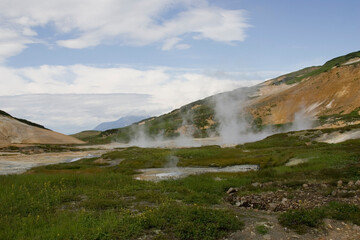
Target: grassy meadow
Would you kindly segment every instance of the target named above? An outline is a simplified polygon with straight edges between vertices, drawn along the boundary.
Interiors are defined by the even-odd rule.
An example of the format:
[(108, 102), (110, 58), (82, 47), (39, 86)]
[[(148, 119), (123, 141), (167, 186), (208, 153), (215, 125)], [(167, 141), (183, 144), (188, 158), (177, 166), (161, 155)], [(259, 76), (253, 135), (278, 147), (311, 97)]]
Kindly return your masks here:
[[(0, 239), (179, 239), (219, 239), (242, 228), (244, 223), (241, 216), (230, 209), (225, 200), (227, 190), (231, 187), (243, 187), (243, 191), (249, 194), (265, 191), (276, 190), (274, 186), (267, 188), (256, 188), (250, 183), (259, 182), (280, 182), (289, 186), (312, 182), (325, 182), (335, 186), (340, 178), (343, 182), (360, 180), (360, 140), (352, 140), (337, 144), (318, 143), (298, 135), (284, 133), (271, 136), (263, 140), (230, 148), (222, 148), (215, 146), (175, 149), (128, 148), (110, 152), (100, 157), (105, 161), (100, 161), (96, 158), (80, 160), (76, 162), (44, 166), (31, 169), (27, 173), (19, 175), (0, 176)], [(212, 173), (190, 176), (182, 179), (153, 182), (140, 181), (133, 178), (138, 169), (164, 167), (173, 155), (179, 159), (178, 166), (217, 166), (221, 167), (242, 164), (258, 164), (262, 170), (256, 172), (238, 173)], [(280, 223), (302, 226), (317, 227), (325, 216), (337, 216), (338, 209), (345, 209), (349, 214), (344, 214), (343, 219), (351, 221), (358, 216), (358, 208), (354, 206), (346, 206), (333, 204), (320, 209), (304, 210), (308, 213), (290, 212), (279, 215)], [(304, 163), (290, 167), (283, 165), (292, 158), (309, 159)], [(113, 166), (108, 163), (119, 159), (123, 160), (117, 165)], [(259, 233), (267, 230), (258, 228)]]

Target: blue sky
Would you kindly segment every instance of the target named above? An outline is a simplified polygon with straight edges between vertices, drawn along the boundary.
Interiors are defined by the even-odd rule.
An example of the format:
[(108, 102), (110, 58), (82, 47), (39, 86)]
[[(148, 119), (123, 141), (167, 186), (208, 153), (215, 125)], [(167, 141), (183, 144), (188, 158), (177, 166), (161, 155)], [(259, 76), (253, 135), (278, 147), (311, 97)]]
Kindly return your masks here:
[(360, 1), (354, 0), (271, 0), (200, 0), (196, 1), (186, 0), (54, 0), (50, 1), (30, 0), (0, 0), (0, 85), (0, 108), (18, 117), (26, 118), (63, 133), (70, 133), (93, 128), (100, 122), (114, 120), (130, 114), (156, 115), (209, 95), (243, 86), (249, 86), (273, 77), (308, 66), (321, 64), (334, 57), (359, 50), (360, 36)]

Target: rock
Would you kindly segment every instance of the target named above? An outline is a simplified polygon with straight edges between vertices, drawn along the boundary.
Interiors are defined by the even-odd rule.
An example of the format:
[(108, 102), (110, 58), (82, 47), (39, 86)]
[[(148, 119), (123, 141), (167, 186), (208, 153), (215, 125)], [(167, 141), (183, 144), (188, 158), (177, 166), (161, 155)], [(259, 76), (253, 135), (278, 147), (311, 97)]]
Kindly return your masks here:
[(350, 187), (354, 186), (354, 182), (353, 181), (349, 181), (348, 184), (349, 188)]
[(254, 187), (261, 187), (261, 184), (257, 182), (250, 184)]
[(337, 183), (337, 187), (340, 188), (338, 187), (342, 187), (343, 183), (342, 180), (339, 180)]
[(288, 200), (287, 198), (282, 198), (281, 202), (284, 206)]
[(337, 191), (335, 190), (333, 191), (332, 191), (331, 195), (334, 196), (338, 195), (337, 194)]
[(229, 194), (234, 193), (238, 191), (238, 189), (234, 188), (231, 187), (231, 189), (230, 187), (226, 193)]
[(240, 207), (242, 205), (241, 202), (237, 201), (235, 204), (235, 206)]
[(303, 186), (302, 184), (303, 188), (308, 188), (308, 184), (303, 184)]
[(267, 187), (273, 185), (273, 182), (266, 182), (268, 183), (263, 183), (263, 185)]
[(355, 186), (360, 186), (360, 180), (358, 180), (355, 182)]
[(354, 225), (353, 224), (352, 228), (357, 231), (360, 231), (360, 226)]
[(327, 188), (328, 187), (327, 184), (321, 184), (322, 189), (323, 188)]
[(268, 234), (267, 234), (262, 237), (266, 240), (271, 240), (271, 236)]
[(276, 203), (269, 203), (269, 210), (273, 211), (277, 208), (278, 204)]

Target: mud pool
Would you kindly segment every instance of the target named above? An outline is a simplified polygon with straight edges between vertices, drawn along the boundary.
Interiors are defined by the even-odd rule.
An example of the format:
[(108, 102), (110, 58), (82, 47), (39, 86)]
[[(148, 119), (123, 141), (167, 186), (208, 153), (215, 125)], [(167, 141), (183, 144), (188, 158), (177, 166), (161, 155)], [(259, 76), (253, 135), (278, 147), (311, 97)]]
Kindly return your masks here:
[(29, 155), (18, 153), (13, 154), (5, 153), (0, 154), (0, 175), (15, 174), (20, 174), (34, 167), (45, 165), (61, 163), (66, 162), (72, 162), (77, 161), (84, 158), (90, 158), (99, 156), (106, 151), (85, 151), (83, 152), (71, 152), (49, 153), (33, 154)]

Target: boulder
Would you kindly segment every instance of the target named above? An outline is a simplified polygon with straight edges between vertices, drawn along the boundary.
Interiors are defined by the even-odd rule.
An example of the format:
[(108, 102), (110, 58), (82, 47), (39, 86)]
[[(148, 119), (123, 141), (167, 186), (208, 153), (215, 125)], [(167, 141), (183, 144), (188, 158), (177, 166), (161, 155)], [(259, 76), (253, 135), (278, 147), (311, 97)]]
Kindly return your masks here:
[(232, 187), (228, 189), (226, 193), (229, 194), (231, 194), (236, 192), (239, 190), (236, 188), (232, 188)]

